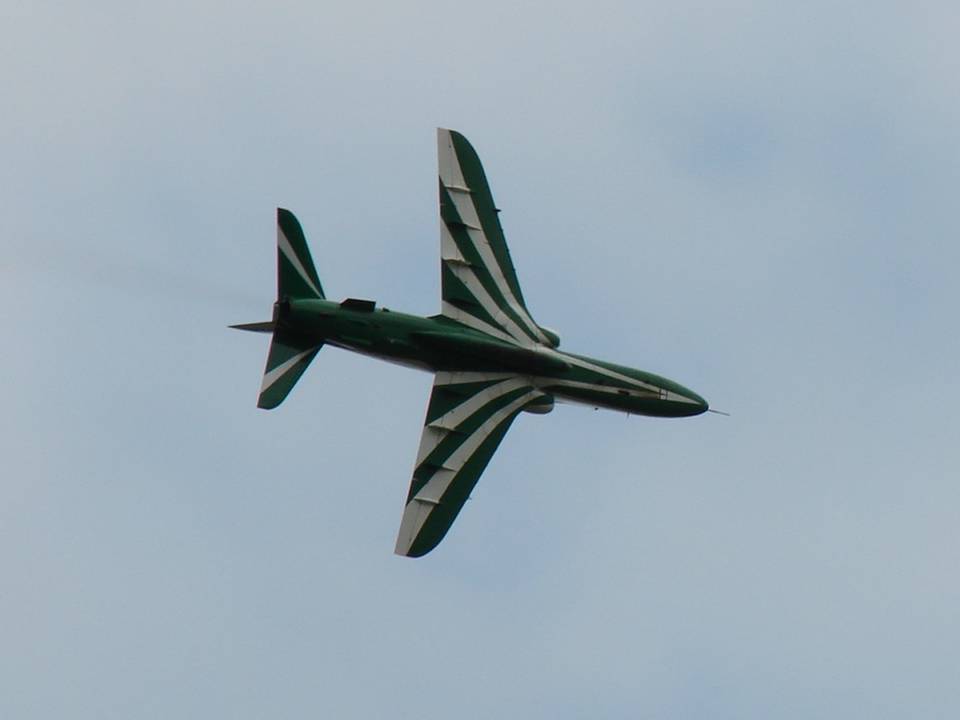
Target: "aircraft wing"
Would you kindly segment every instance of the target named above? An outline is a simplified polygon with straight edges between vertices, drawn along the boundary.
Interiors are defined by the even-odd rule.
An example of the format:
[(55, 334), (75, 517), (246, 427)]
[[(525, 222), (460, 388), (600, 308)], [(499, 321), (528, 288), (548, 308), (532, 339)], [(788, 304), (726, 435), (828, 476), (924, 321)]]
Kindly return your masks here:
[(489, 186), (479, 157), (466, 138), (457, 132), (440, 128), (438, 134), (439, 190), (441, 225), (441, 261), (442, 315), (504, 340), (526, 346), (548, 341), (526, 308)]
[(400, 555), (418, 557), (428, 553), (442, 540), (454, 521), (512, 422), (524, 406), (544, 395), (526, 377), (503, 373), (461, 372), (438, 372), (435, 379), (419, 450), (398, 536), (395, 552)]

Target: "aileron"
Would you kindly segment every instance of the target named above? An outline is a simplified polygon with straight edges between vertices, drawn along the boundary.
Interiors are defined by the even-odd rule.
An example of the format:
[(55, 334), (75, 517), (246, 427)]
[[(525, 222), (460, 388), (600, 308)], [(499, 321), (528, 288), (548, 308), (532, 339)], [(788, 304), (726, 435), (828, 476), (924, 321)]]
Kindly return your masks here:
[[(425, 425), (416, 467), (398, 537), (396, 552), (401, 555), (423, 554), (436, 545), (448, 530), (512, 421), (527, 403), (542, 394), (532, 384), (529, 378), (507, 375), (482, 382), (473, 394), (461, 397), (461, 401)], [(451, 379), (469, 379), (437, 374), (427, 414), (438, 404), (437, 395), (449, 395), (447, 389)], [(453, 428), (452, 433), (438, 433), (436, 428), (439, 421), (445, 429)], [(434, 504), (425, 510), (421, 504), (426, 499)]]

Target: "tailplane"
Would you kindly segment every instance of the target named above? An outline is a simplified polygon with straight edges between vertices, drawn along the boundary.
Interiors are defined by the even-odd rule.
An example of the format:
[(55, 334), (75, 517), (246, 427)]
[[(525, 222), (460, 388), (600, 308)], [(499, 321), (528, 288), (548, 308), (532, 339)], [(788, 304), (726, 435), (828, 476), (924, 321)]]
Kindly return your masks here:
[(263, 409), (272, 409), (278, 406), (287, 396), (322, 346), (311, 340), (307, 341), (295, 334), (281, 327), (274, 331), (261, 386), (257, 407)]

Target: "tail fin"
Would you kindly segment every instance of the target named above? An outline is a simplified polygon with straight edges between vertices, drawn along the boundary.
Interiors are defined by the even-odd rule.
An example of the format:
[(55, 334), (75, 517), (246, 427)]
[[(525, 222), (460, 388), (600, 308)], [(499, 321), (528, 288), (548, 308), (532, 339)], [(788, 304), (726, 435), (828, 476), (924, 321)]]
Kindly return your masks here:
[(325, 295), (314, 265), (301, 225), (293, 213), (283, 208), (277, 208), (277, 304), (274, 315), (274, 330), (257, 405), (261, 409), (272, 409), (278, 406), (287, 396), (322, 346), (314, 340), (309, 340), (284, 327), (282, 323), (282, 305), (292, 299), (324, 299)]
[(261, 409), (274, 409), (285, 399), (323, 344), (286, 326), (283, 317), (291, 299), (325, 299), (324, 293), (313, 263), (300, 223), (289, 210), (277, 208), (277, 296), (272, 321), (230, 326), (242, 330), (273, 333), (257, 405)]
[(278, 295), (277, 300), (281, 302), (292, 298), (315, 299), (326, 299), (310, 254), (301, 225), (291, 211), (281, 208), (277, 208)]

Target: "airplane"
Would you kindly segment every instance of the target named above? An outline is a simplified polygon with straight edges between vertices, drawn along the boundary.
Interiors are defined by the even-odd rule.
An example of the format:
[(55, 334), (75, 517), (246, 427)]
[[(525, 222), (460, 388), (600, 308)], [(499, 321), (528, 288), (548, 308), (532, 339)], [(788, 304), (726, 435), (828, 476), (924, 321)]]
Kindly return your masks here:
[(271, 321), (230, 326), (244, 331), (273, 333), (257, 405), (264, 410), (279, 406), (324, 344), (433, 372), (435, 377), (395, 549), (398, 556), (421, 557), (435, 548), (446, 535), (511, 424), (520, 412), (547, 414), (559, 400), (656, 417), (689, 417), (708, 411), (708, 404), (699, 394), (656, 374), (559, 350), (560, 336), (535, 322), (527, 308), (480, 159), (468, 140), (458, 132), (437, 129), (441, 244), (441, 313), (427, 318), (393, 311), (367, 299), (348, 298), (340, 302), (327, 300), (298, 219), (288, 209), (277, 209), (278, 290)]

